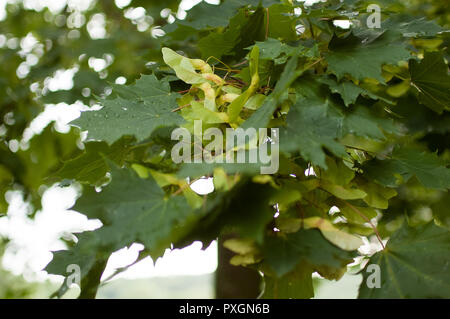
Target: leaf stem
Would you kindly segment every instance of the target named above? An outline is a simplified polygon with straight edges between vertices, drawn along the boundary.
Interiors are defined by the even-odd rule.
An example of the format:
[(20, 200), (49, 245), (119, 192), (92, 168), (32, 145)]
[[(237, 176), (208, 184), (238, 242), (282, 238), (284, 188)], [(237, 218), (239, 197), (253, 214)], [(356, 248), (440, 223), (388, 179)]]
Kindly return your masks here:
[(361, 211), (351, 204), (344, 200), (342, 200), (342, 202), (355, 212), (370, 224), (370, 225), (374, 231), (378, 240), (380, 243), (384, 251), (385, 247), (377, 228), (376, 227), (367, 216), (362, 213)]
[(320, 62), (324, 59), (322, 56), (321, 58), (317, 60), (311, 64), (307, 66), (303, 69), (303, 72), (309, 69)]
[(207, 64), (210, 59), (214, 59), (222, 64), (226, 67), (228, 71), (232, 70), (230, 66), (229, 66), (225, 63), (219, 59), (214, 56), (210, 56), (206, 61)]
[(176, 108), (171, 111), (171, 112), (175, 112), (179, 110), (184, 109), (182, 108), (192, 105), (189, 103), (184, 105), (183, 105)]
[(214, 67), (215, 69), (220, 70), (231, 72), (238, 73), (242, 72), (240, 70), (232, 69), (222, 68), (218, 67)]
[(315, 39), (314, 31), (313, 30), (313, 26), (309, 18), (307, 18), (307, 22), (308, 21), (311, 35), (312, 40), (313, 39)]
[(233, 67), (237, 67), (245, 64), (248, 63), (248, 60), (245, 60), (241, 62), (232, 66)]

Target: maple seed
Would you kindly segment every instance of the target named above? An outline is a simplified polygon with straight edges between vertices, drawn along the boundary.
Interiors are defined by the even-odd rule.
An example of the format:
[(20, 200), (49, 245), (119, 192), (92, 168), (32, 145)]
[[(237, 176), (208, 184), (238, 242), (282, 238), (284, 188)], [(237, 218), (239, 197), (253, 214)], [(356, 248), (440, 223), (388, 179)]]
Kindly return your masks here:
[(202, 74), (202, 77), (208, 80), (213, 82), (218, 85), (224, 85), (225, 83), (225, 81), (223, 79), (216, 75), (212, 73), (206, 73)]

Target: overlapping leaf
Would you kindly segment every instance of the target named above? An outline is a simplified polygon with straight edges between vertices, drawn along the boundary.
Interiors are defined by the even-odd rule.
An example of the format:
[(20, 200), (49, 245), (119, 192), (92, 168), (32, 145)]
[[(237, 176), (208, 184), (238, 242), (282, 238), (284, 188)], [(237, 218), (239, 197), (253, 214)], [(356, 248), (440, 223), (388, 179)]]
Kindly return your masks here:
[(348, 263), (352, 262), (354, 256), (356, 256), (354, 252), (345, 251), (335, 246), (326, 240), (318, 230), (314, 229), (303, 230), (285, 236), (269, 237), (265, 239), (264, 250), (265, 262), (274, 270), (277, 276), (281, 277), (295, 269), (300, 263), (307, 263), (314, 269), (323, 275), (328, 278), (340, 278), (342, 271)]
[(414, 176), (427, 188), (442, 189), (444, 190), (450, 188), (450, 169), (445, 166), (445, 163), (434, 154), (419, 151), (412, 149), (401, 148), (394, 150), (391, 158), (383, 161), (374, 161), (369, 163), (365, 168), (368, 176), (386, 186), (395, 187), (398, 181), (407, 181)]
[(99, 193), (90, 188), (85, 191), (83, 195), (77, 202), (73, 209), (85, 214), (88, 218), (97, 218), (101, 220), (104, 226), (93, 232), (82, 234), (76, 246), (72, 250), (55, 252), (55, 260), (50, 263), (47, 269), (50, 273), (61, 274), (66, 274), (66, 267), (70, 264), (79, 264), (82, 269), (82, 277), (92, 275), (92, 268), (98, 260), (106, 261), (110, 253), (119, 249), (130, 245), (135, 242), (140, 242), (146, 247), (154, 259), (159, 258), (170, 244), (179, 240), (190, 231), (190, 226), (199, 216), (194, 213), (184, 198), (179, 196), (165, 198), (165, 194), (153, 179), (141, 179), (132, 171), (128, 169), (120, 169), (112, 165), (111, 178), (112, 182)]
[(396, 41), (397, 35), (392, 31), (387, 31), (374, 40), (364, 39), (360, 39), (351, 33), (345, 38), (341, 38), (335, 35), (330, 42), (329, 47), (330, 52), (326, 54), (326, 59), (328, 63), (328, 69), (336, 75), (340, 81), (345, 75), (349, 75), (358, 80), (363, 80), (367, 78), (375, 79), (382, 83), (385, 82), (381, 72), (382, 65), (387, 64), (396, 64), (402, 61), (407, 61), (411, 56), (410, 52), (405, 48), (405, 45)]
[(133, 136), (139, 141), (146, 139), (158, 128), (166, 126), (178, 125), (183, 122), (182, 116), (172, 111), (177, 108), (176, 100), (179, 95), (171, 91), (168, 82), (158, 80), (154, 75), (148, 76), (143, 75), (134, 85), (121, 87), (116, 85), (115, 92), (118, 96), (113, 98), (109, 98), (102, 101), (103, 109), (96, 111), (89, 111), (83, 112), (80, 118), (72, 122), (75, 125), (80, 127), (82, 131), (87, 130), (89, 139), (105, 141), (111, 144), (118, 140), (124, 135)]
[[(433, 222), (416, 228), (405, 225), (392, 236), (387, 245), (385, 250), (377, 253), (370, 258), (368, 265), (374, 264), (380, 266), (380, 272), (374, 273), (363, 271), (363, 279), (359, 293), (359, 298), (415, 298), (450, 298), (450, 273), (448, 269), (450, 262), (450, 232), (446, 229), (437, 226)], [(370, 275), (380, 276), (380, 287), (369, 288), (366, 283)]]
[(341, 123), (340, 119), (329, 114), (328, 109), (326, 104), (319, 100), (303, 99), (294, 104), (289, 112), (286, 122), (286, 127), (280, 131), (280, 150), (287, 152), (291, 152), (298, 151), (305, 160), (309, 160), (314, 164), (326, 168), (324, 147), (339, 157), (345, 155), (345, 148), (335, 140), (340, 135), (340, 127)]
[(430, 53), (426, 53), (424, 59), (420, 63), (415, 60), (411, 60), (409, 65), (411, 77), (411, 83), (418, 92), (420, 102), (436, 112), (441, 113), (445, 110), (450, 110), (450, 76), (442, 54), (438, 52), (434, 52)]

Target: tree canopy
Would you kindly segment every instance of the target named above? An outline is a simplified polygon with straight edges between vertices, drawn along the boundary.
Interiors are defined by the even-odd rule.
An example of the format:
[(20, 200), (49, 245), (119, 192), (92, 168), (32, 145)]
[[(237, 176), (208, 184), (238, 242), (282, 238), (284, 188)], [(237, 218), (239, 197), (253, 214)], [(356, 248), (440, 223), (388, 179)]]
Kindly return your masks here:
[[(104, 224), (100, 229), (77, 234), (77, 241), (69, 244), (68, 250), (56, 251), (46, 271), (68, 277), (67, 265), (78, 264), (81, 270), (81, 297), (94, 297), (110, 254), (136, 242), (146, 246), (139, 258), (150, 256), (155, 260), (168, 248), (181, 248), (200, 240), (205, 247), (220, 236), (232, 233), (237, 235), (223, 244), (235, 253), (231, 264), (254, 268), (264, 273), (264, 298), (313, 298), (312, 274), (316, 272), (326, 279), (338, 280), (356, 259), (381, 268), (381, 289), (366, 286), (367, 268), (363, 268), (359, 298), (449, 298), (450, 220), (450, 151), (450, 79), (448, 71), (449, 11), (445, 1), (357, 0), (330, 0), (313, 4), (286, 0), (226, 0), (217, 5), (201, 2), (185, 13), (179, 7), (179, 1), (134, 0), (122, 8), (109, 0), (97, 0), (84, 7), (73, 0), (58, 9), (33, 7), (19, 1), (6, 5), (7, 13), (0, 26), (0, 215), (7, 213), (6, 192), (18, 189), (37, 211), (44, 187), (82, 184), (82, 192), (73, 209)], [(258, 164), (176, 163), (171, 157), (173, 129), (183, 127), (193, 134), (196, 121), (201, 120), (204, 129), (279, 128), (279, 169), (275, 174), (261, 175)], [(70, 132), (59, 132), (51, 122), (42, 132), (32, 134), (31, 124), (48, 104), (81, 103), (90, 107), (71, 123)], [(193, 180), (212, 176), (215, 192), (199, 196), (189, 187)], [(363, 236), (381, 241), (382, 249), (370, 257), (359, 250)], [(74, 73), (70, 88), (51, 85), (52, 78), (67, 70)], [(65, 282), (55, 295), (62, 296), (68, 288)]]

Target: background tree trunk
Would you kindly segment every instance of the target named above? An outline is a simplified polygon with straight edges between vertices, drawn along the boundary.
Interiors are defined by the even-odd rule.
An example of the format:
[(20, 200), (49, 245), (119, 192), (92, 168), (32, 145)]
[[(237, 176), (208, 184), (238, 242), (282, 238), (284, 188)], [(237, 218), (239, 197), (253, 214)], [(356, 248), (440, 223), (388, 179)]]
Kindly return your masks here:
[(219, 238), (218, 243), (218, 266), (216, 272), (216, 298), (221, 299), (250, 299), (257, 298), (261, 291), (262, 278), (259, 273), (255, 270), (239, 266), (240, 267), (231, 265), (229, 261), (234, 254), (229, 250), (223, 247), (223, 242), (228, 239), (233, 238), (233, 236), (224, 236)]

